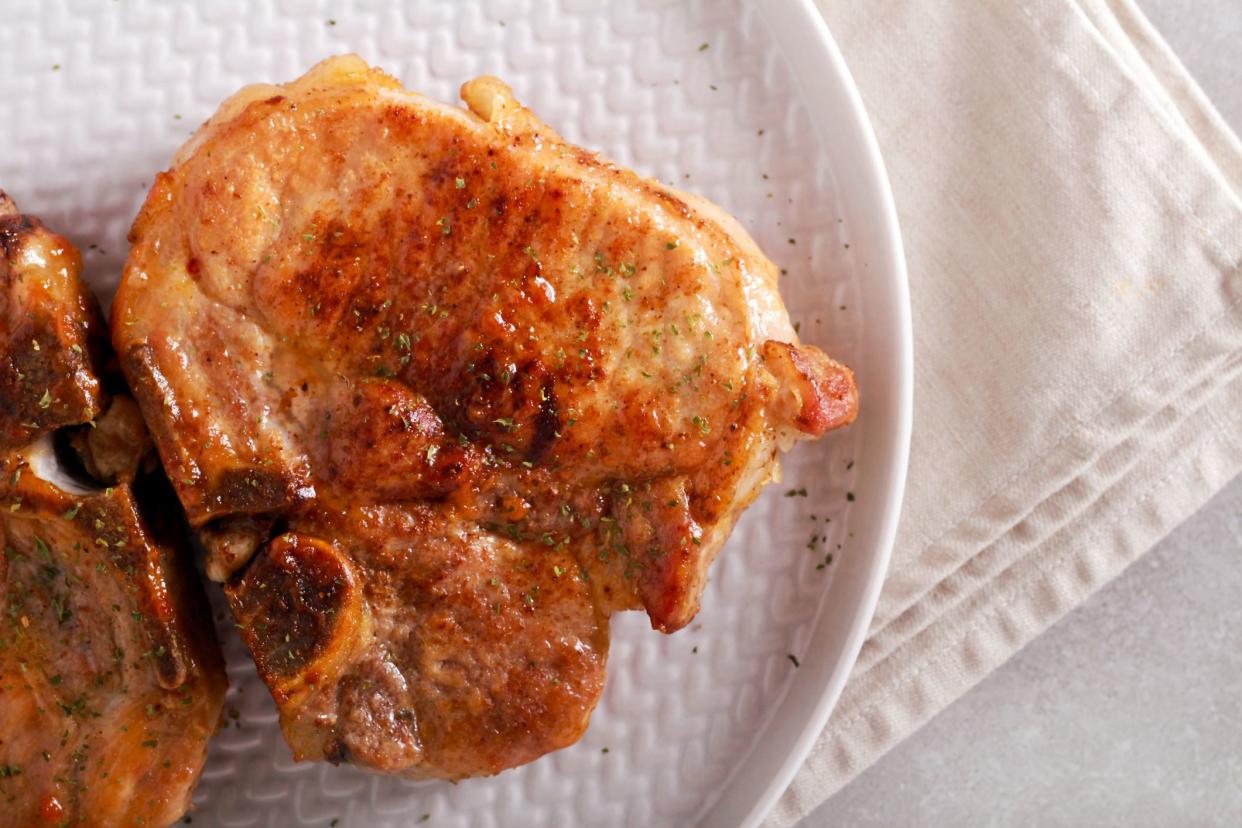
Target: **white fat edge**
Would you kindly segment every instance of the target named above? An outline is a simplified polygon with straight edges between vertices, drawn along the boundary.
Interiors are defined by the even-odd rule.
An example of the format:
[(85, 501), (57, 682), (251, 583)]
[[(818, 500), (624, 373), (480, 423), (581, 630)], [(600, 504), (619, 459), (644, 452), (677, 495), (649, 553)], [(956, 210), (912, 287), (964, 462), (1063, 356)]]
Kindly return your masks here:
[(92, 487), (84, 484), (70, 476), (64, 469), (56, 455), (52, 435), (45, 432), (24, 453), (32, 473), (41, 480), (54, 486), (67, 494), (80, 496), (94, 494), (100, 491), (99, 487)]

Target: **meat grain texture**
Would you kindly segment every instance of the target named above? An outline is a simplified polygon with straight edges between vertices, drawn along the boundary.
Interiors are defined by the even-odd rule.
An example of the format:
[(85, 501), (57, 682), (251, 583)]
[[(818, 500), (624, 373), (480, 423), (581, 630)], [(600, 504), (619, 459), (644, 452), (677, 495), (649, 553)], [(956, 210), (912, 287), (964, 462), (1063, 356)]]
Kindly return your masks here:
[[(206, 757), (207, 741), (219, 723), (226, 681), (208, 610), (185, 546), (174, 541), (179, 527), (159, 517), (160, 473), (143, 467), (151, 446), (136, 407), (101, 370), (109, 349), (99, 311), (81, 279), (80, 255), (67, 240), (47, 230), (38, 220), (18, 214), (12, 202), (0, 192), (0, 551), (0, 826), (71, 825), (168, 825), (185, 813)], [(164, 505), (178, 509), (164, 482)]]
[(467, 110), (430, 101), (354, 57), (341, 56), (284, 86), (249, 86), (227, 101), (158, 178), (132, 230), (132, 250), (112, 313), (115, 346), (179, 497), (209, 552), (208, 573), (224, 583), (236, 621), (275, 699), (294, 754), (414, 777), (456, 778), (496, 773), (578, 740), (602, 691), (611, 612), (643, 608), (659, 631), (674, 632), (696, 615), (710, 564), (740, 513), (774, 475), (778, 450), (851, 421), (858, 407), (852, 374), (813, 347), (799, 345), (776, 288), (777, 271), (735, 221), (699, 198), (645, 179), (564, 142), (491, 77), (463, 85)]

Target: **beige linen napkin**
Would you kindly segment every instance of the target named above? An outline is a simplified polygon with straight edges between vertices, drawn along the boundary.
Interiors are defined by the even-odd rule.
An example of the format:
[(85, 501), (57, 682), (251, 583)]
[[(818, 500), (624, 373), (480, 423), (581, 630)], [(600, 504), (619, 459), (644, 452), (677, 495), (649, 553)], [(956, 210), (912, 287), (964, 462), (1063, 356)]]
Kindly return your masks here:
[(907, 247), (915, 325), (915, 423), (908, 491), (893, 564), (870, 635), (843, 697), (811, 756), (769, 818), (769, 826), (791, 825), (1117, 573), (1242, 469), (1242, 148), (1130, 0), (817, 0), (858, 82), (888, 165)]

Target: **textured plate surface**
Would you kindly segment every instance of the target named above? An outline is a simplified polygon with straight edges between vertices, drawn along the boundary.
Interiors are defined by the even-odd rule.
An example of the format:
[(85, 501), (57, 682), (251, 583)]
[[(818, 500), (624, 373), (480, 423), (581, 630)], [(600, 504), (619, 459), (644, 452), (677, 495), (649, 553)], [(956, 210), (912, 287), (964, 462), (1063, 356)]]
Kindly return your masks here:
[(81, 246), (93, 286), (108, 299), (126, 256), (125, 234), (155, 174), (220, 101), (247, 82), (290, 80), (329, 54), (354, 50), (425, 94), (455, 102), (459, 83), (482, 72), (499, 75), (537, 114), (568, 138), (648, 175), (700, 193), (736, 215), (786, 273), (781, 289), (804, 338), (857, 368), (864, 416), (855, 427), (793, 452), (784, 475), (747, 513), (716, 564), (699, 619), (680, 635), (661, 637), (637, 613), (614, 617), (608, 685), (589, 730), (579, 745), (498, 777), (453, 784), (382, 779), (347, 768), (295, 764), (277, 729), (275, 708), (216, 601), (231, 680), (227, 718), (195, 798), (194, 824), (228, 826), (408, 826), (504, 826), (748, 824), (755, 822), (789, 778), (830, 709), (861, 642), (887, 558), (903, 475), (909, 399), (908, 319), (900, 252), (885, 183), (849, 82), (808, 5), (793, 1), (751, 6), (741, 2), (589, 2), (585, 0), (513, 0), (325, 3), (296, 0), (181, 3), (0, 0), (0, 188)]

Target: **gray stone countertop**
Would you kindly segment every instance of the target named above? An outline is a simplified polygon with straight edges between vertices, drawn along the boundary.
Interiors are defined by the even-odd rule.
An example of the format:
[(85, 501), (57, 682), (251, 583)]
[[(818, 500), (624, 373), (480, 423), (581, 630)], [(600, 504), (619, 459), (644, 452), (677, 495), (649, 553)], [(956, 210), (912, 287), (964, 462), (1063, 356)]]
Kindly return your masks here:
[[(935, 826), (1242, 826), (1242, 481), (1240, 477), (1130, 568), (808, 816), (799, 828)], [(1234, 129), (1242, 133), (1242, 0), (1137, 0)]]

